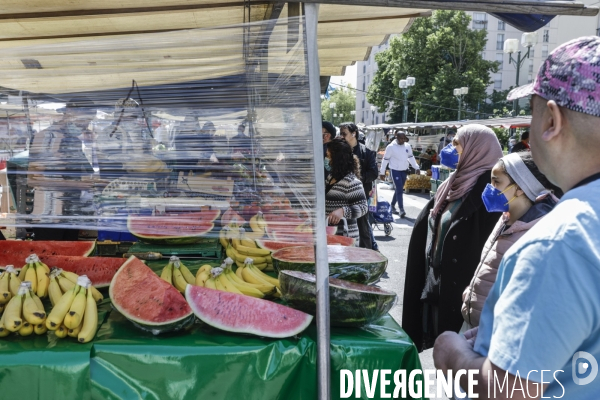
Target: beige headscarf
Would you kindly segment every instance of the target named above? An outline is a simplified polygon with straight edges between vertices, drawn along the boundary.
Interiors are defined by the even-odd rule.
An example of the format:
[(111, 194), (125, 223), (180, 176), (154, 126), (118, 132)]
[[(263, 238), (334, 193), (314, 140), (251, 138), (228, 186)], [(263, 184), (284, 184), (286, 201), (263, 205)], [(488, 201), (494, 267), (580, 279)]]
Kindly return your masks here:
[(496, 136), (490, 128), (479, 124), (470, 124), (459, 129), (455, 138), (463, 148), (456, 171), (443, 183), (439, 187), (436, 193), (432, 214), (435, 215), (440, 212), (446, 200), (449, 202), (462, 198), (469, 193), (477, 181), (479, 177), (484, 171), (491, 170), (498, 160), (503, 157), (502, 149)]

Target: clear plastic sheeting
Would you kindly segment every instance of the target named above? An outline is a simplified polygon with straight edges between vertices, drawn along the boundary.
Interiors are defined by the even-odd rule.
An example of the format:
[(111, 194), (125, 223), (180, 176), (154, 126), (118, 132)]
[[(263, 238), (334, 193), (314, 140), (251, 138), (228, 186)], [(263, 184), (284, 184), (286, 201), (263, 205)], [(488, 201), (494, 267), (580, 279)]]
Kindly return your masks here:
[(146, 243), (161, 244), (191, 243), (217, 238), (222, 227), (246, 225), (249, 238), (267, 237), (283, 225), (288, 233), (310, 234), (315, 216), (314, 199), (315, 187), (304, 30), (301, 16), (213, 29), (197, 29), (123, 36), (118, 38), (79, 38), (54, 44), (6, 48), (1, 61), (0, 94), (6, 101), (0, 102), (0, 131), (13, 134), (3, 149), (10, 189), (10, 212), (0, 215), (0, 226), (78, 229), (132, 233)]

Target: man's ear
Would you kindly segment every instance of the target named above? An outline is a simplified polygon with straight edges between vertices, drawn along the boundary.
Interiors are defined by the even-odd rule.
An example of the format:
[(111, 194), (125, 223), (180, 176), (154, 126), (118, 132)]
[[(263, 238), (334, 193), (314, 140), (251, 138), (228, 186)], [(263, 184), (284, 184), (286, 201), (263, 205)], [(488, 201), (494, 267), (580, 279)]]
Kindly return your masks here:
[(554, 100), (549, 100), (546, 105), (547, 109), (545, 110), (544, 117), (544, 127), (545, 129), (542, 135), (542, 140), (549, 141), (557, 137), (563, 132), (564, 124), (565, 120), (561, 110)]

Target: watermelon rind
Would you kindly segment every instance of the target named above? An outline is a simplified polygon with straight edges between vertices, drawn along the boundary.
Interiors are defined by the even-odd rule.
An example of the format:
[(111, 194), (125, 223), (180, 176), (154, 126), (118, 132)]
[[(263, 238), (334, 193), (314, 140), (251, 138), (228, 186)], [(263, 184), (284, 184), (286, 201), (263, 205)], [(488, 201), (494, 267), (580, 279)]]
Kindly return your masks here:
[(13, 265), (16, 269), (20, 269), (25, 265), (25, 261), (28, 256), (32, 254), (36, 254), (40, 258), (50, 255), (73, 256), (86, 257), (94, 253), (96, 245), (96, 241), (33, 241), (7, 240), (1, 242), (0, 251), (0, 268), (9, 265)]
[[(129, 279), (123, 271), (127, 270), (127, 264), (134, 262), (139, 261), (135, 256), (131, 256), (122, 266), (117, 272), (113, 278), (109, 287), (109, 295), (113, 307), (118, 311), (137, 327), (145, 331), (150, 332), (155, 335), (182, 330), (193, 324), (195, 319), (194, 314), (191, 309), (188, 313), (179, 317), (164, 321), (158, 322), (149, 321), (133, 315), (120, 305), (116, 299), (114, 291), (116, 283), (121, 279)], [(152, 275), (148, 274), (149, 279), (157, 279), (168, 285), (170, 285), (159, 277), (148, 267), (144, 265)], [(179, 296), (181, 294), (173, 287)]]
[[(203, 322), (215, 328), (225, 331), (236, 333), (252, 334), (263, 337), (276, 338), (285, 338), (297, 335), (306, 329), (312, 321), (313, 317), (298, 310), (265, 300), (243, 295), (191, 285), (186, 286), (185, 295), (187, 301), (195, 315)], [(260, 321), (262, 325), (250, 325), (246, 319), (254, 318)], [(281, 330), (282, 324), (289, 324), (293, 321), (297, 321), (295, 325), (285, 330)], [(230, 316), (230, 324), (223, 321), (227, 316), (226, 311), (233, 311), (235, 315)], [(222, 305), (229, 309), (224, 309)]]
[[(367, 325), (378, 320), (387, 313), (395, 304), (397, 300), (396, 293), (373, 286), (354, 283), (334, 278), (329, 278), (330, 310), (330, 322), (332, 326), (357, 327)], [(291, 271), (283, 270), (279, 274), (282, 296), (286, 303), (294, 308), (312, 315), (316, 315), (316, 279), (314, 274), (297, 271)]]
[[(279, 241), (271, 239), (257, 239), (256, 243), (258, 247), (274, 252), (283, 248), (288, 247), (297, 247), (311, 245), (311, 242), (300, 241), (296, 242), (288, 241)], [(327, 234), (328, 245), (332, 245), (353, 246), (356, 239), (352, 238), (343, 236)]]
[[(367, 284), (375, 282), (382, 276), (386, 269), (388, 261), (387, 258), (377, 251), (362, 248), (331, 245), (327, 246), (329, 265), (329, 276), (351, 282)], [(276, 272), (287, 270), (315, 273), (314, 246), (300, 246), (298, 247), (287, 247), (272, 253), (273, 265)]]
[[(129, 232), (134, 236), (145, 243), (154, 244), (175, 245), (194, 244), (206, 238), (206, 237), (214, 228), (214, 222), (219, 216), (221, 212), (217, 209), (206, 211), (207, 213), (212, 212), (214, 217), (204, 220), (208, 224), (205, 230), (196, 234), (192, 235), (162, 236), (148, 236), (135, 231), (131, 224), (138, 216), (133, 214), (128, 216), (127, 225)], [(142, 216), (142, 218), (149, 218), (146, 216)], [(160, 232), (156, 233), (160, 235)]]

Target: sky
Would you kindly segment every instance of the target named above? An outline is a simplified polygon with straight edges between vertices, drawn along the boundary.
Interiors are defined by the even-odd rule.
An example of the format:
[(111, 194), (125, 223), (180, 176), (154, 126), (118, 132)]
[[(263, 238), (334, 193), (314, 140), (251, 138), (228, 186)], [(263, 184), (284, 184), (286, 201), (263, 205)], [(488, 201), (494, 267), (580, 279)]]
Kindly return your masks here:
[(330, 80), (331, 85), (333, 89), (339, 87), (333, 84), (346, 85), (349, 83), (356, 89), (357, 75), (357, 68), (356, 64), (354, 65), (346, 67), (346, 74), (343, 76), (332, 76)]

